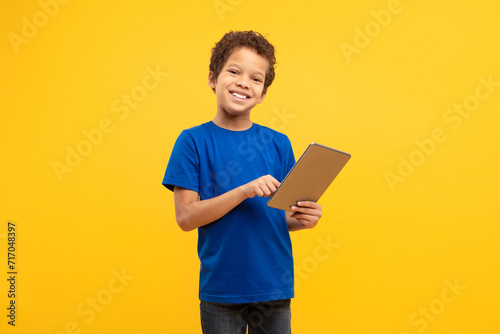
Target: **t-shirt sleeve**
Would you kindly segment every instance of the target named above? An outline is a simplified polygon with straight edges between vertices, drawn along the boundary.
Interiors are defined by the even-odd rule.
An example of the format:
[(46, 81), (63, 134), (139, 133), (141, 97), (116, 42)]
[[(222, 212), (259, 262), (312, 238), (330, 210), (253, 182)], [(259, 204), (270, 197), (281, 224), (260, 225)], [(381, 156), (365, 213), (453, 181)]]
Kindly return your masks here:
[(177, 139), (170, 157), (162, 184), (168, 189), (173, 191), (174, 186), (190, 189), (199, 193), (199, 181), (200, 177), (199, 162), (199, 156), (197, 152), (195, 143), (192, 137), (184, 130)]
[(285, 177), (294, 165), (295, 163), (295, 159), (292, 147), (290, 140), (289, 140), (287, 136), (284, 142), (284, 155), (285, 159), (284, 168), (284, 173), (282, 177), (283, 180)]

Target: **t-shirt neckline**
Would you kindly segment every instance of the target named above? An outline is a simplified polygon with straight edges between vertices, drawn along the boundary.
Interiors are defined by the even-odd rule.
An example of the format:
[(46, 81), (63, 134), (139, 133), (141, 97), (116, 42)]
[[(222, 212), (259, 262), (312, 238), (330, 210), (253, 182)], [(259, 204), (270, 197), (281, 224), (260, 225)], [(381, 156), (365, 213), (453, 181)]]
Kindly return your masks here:
[(250, 131), (254, 129), (256, 125), (256, 123), (252, 122), (252, 124), (250, 128), (243, 130), (232, 130), (221, 127), (216, 124), (212, 121), (212, 120), (208, 122), (214, 127), (223, 131), (225, 131), (233, 133), (244, 133)]

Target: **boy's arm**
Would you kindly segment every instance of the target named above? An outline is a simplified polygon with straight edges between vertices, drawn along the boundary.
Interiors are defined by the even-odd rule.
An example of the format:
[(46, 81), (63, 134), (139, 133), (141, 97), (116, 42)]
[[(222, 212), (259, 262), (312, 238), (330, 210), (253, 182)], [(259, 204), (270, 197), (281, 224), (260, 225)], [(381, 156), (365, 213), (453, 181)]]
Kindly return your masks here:
[(291, 209), (294, 212), (286, 212), (286, 219), (289, 231), (296, 231), (304, 229), (310, 229), (315, 227), (322, 216), (322, 207), (318, 203), (310, 201), (299, 201), (296, 206), (292, 206)]
[(175, 186), (174, 193), (176, 219), (179, 226), (183, 231), (189, 231), (208, 224), (222, 217), (244, 200), (256, 196), (254, 195), (269, 197), (275, 192), (280, 183), (275, 178), (270, 175), (265, 175), (246, 184), (213, 198), (205, 200), (199, 200), (199, 194), (195, 191)]

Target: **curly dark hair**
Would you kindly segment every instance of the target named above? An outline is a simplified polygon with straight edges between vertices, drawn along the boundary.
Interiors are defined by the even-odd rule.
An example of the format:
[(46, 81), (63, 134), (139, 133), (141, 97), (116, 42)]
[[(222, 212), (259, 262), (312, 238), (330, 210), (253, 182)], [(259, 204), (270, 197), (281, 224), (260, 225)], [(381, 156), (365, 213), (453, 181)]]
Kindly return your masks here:
[(268, 60), (269, 64), (265, 77), (263, 93), (266, 93), (267, 89), (271, 84), (275, 77), (274, 65), (276, 64), (275, 51), (274, 47), (260, 33), (252, 31), (231, 31), (225, 34), (212, 50), (209, 68), (213, 79), (217, 79), (224, 65), (234, 50), (242, 47), (246, 47), (254, 50), (261, 56)]

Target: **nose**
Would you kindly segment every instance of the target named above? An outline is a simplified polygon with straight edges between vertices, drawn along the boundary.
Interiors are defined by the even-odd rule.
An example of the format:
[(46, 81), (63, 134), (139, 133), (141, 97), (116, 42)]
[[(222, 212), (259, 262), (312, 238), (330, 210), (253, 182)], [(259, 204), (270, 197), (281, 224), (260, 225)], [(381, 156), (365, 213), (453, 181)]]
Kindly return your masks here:
[(240, 78), (237, 82), (236, 84), (241, 87), (244, 88), (249, 88), (249, 85), (247, 79), (243, 78)]

